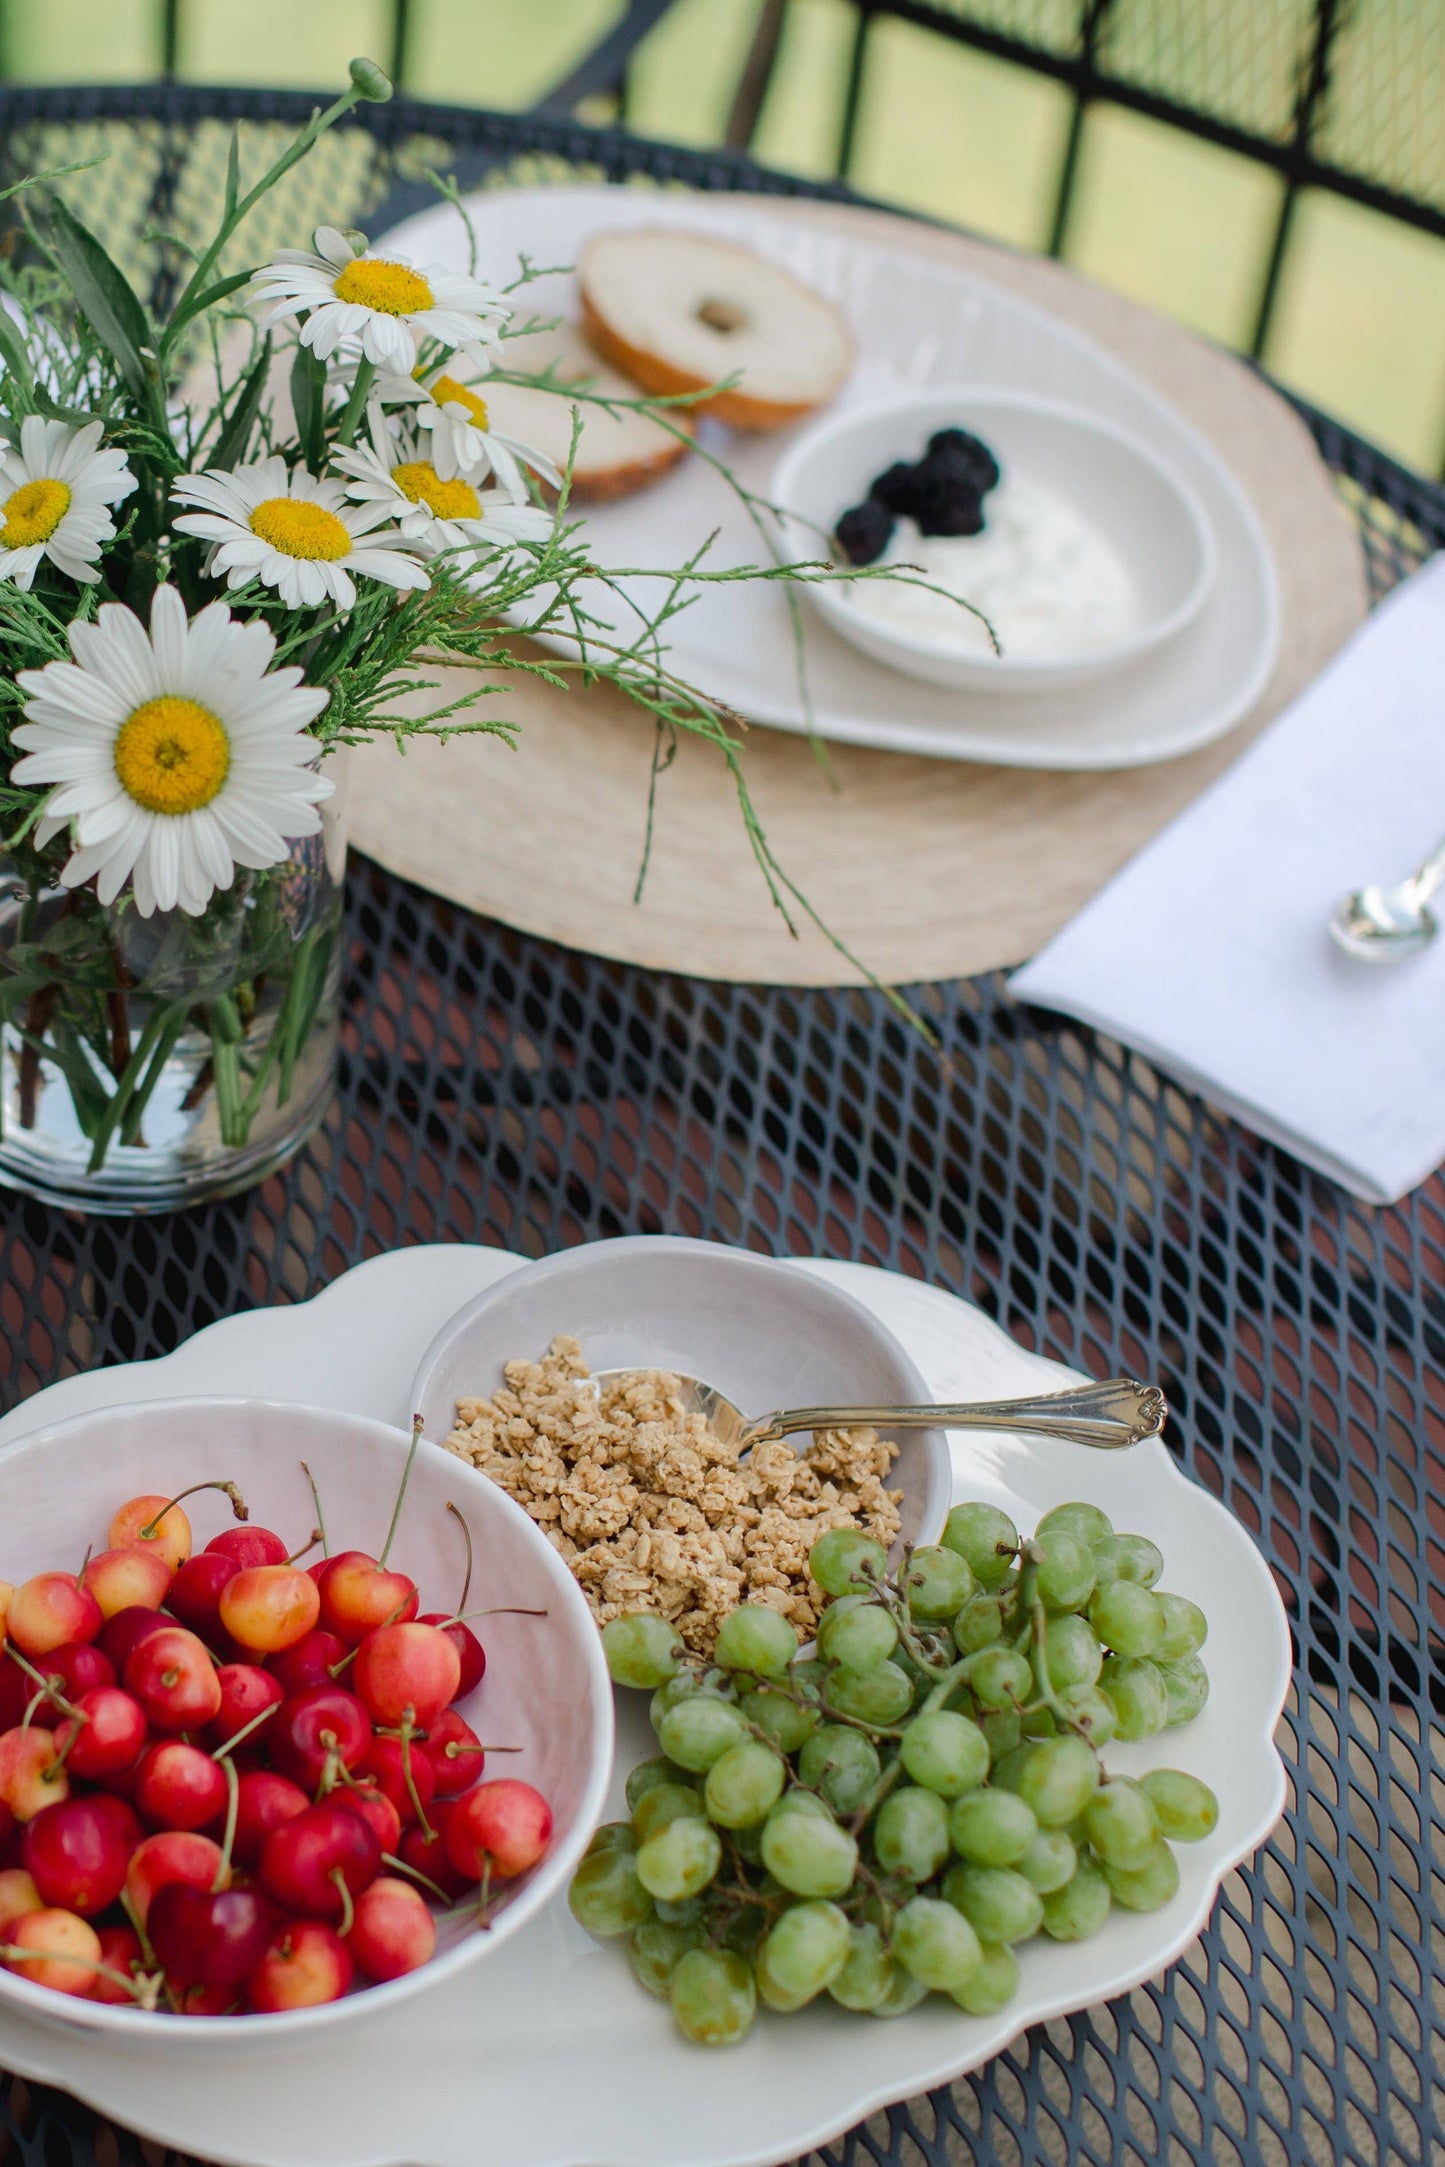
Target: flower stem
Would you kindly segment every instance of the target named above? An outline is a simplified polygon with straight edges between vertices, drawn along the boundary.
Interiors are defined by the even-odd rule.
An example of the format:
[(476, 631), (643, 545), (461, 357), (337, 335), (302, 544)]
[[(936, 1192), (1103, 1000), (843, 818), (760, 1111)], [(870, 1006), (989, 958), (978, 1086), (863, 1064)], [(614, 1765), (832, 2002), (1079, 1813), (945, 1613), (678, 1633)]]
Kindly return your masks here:
[(365, 404), (376, 375), (376, 365), (363, 357), (358, 363), (353, 385), (337, 431), (336, 444), (348, 447), (353, 444), (365, 409)]

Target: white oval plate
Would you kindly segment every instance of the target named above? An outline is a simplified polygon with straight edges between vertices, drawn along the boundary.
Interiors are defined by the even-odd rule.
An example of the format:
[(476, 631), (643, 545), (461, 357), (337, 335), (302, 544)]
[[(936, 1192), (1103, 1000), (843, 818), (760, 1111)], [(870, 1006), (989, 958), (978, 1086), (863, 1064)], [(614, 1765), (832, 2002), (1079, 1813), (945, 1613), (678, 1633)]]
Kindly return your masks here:
[[(1272, 1737), (1290, 1677), (1290, 1633), (1268, 1567), (1230, 1513), (1180, 1474), (1158, 1440), (1120, 1455), (1088, 1454), (1047, 1440), (955, 1435), (958, 1493), (994, 1499), (1026, 1523), (1063, 1498), (1088, 1497), (1162, 1546), (1168, 1586), (1206, 1605), (1213, 1697), (1199, 1720), (1148, 1745), (1108, 1749), (1120, 1769), (1177, 1764), (1210, 1781), (1221, 1798), (1220, 1823), (1207, 1843), (1179, 1848), (1181, 1887), (1170, 1905), (1150, 1916), (1113, 1915), (1097, 1938), (1077, 1945), (1033, 1944), (1022, 1952), (1020, 1998), (1003, 2016), (972, 2020), (941, 2001), (884, 2024), (828, 2006), (761, 2023), (740, 2049), (711, 2052), (682, 2043), (665, 2008), (636, 1987), (621, 1951), (591, 1944), (560, 1899), (472, 1976), (296, 2048), (175, 2057), (158, 2048), (69, 2036), (0, 2010), (0, 2065), (72, 2092), (122, 2123), (177, 2149), (242, 2167), (498, 2167), (765, 2167), (801, 2156), (886, 2104), (954, 2079), (988, 2059), (1027, 2026), (1115, 1996), (1160, 1973), (1201, 1931), (1223, 1877), (1262, 1843), (1282, 1811), (1286, 1785)], [(414, 1363), (450, 1314), (526, 1260), (503, 1251), (449, 1245), (393, 1251), (352, 1270), (310, 1304), (256, 1310), (212, 1325), (165, 1359), (96, 1371), (53, 1386), (0, 1421), (0, 1445), (43, 1422), (130, 1399), (236, 1393), (300, 1399), (401, 1424)], [(974, 1307), (937, 1289), (870, 1267), (820, 1260), (806, 1264), (867, 1304), (906, 1346), (940, 1398), (999, 1397), (1072, 1381), (1075, 1373), (1026, 1353)], [(642, 1695), (621, 1695), (614, 1812), (628, 1767), (653, 1749)]]
[[(1245, 493), (1205, 439), (1111, 355), (1046, 313), (961, 270), (792, 219), (774, 203), (593, 186), (484, 192), (468, 199), (482, 275), (509, 284), (523, 252), (538, 266), (570, 265), (587, 235), (600, 229), (664, 224), (714, 232), (757, 248), (840, 302), (854, 331), (858, 360), (833, 414), (900, 390), (966, 382), (1045, 394), (1118, 424), (1165, 458), (1199, 499), (1214, 538), (1219, 573), (1205, 609), (1176, 643), (1102, 682), (1062, 694), (965, 692), (924, 683), (867, 658), (806, 612), (807, 673), (817, 729), (825, 737), (920, 754), (1056, 769), (1109, 769), (1176, 758), (1214, 740), (1245, 716), (1267, 683), (1279, 642), (1276, 579), (1268, 545)], [(806, 729), (789, 613), (779, 587), (739, 583), (704, 589), (667, 630), (672, 664), (683, 677), (753, 720), (796, 733)], [(716, 530), (710, 565), (758, 563), (764, 547), (737, 500), (704, 461), (693, 457), (638, 496), (587, 511), (587, 538), (603, 564), (665, 567), (685, 560)], [(384, 238), (418, 257), (466, 268), (467, 237), (456, 211), (444, 205), (413, 217)], [(773, 469), (795, 431), (750, 438), (704, 425), (747, 486), (766, 497)], [(575, 279), (562, 272), (523, 289), (518, 307), (540, 318), (576, 315)], [(634, 639), (637, 627), (623, 605), (599, 590), (587, 605)]]

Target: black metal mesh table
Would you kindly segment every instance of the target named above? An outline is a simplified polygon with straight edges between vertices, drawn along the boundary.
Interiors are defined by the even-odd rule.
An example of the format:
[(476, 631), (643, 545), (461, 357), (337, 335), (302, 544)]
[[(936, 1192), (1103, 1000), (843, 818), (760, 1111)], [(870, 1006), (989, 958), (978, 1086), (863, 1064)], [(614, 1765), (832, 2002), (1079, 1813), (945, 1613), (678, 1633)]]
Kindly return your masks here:
[[(531, 1254), (608, 1234), (668, 1231), (888, 1265), (968, 1295), (1029, 1346), (1102, 1374), (1123, 1367), (1161, 1379), (1175, 1411), (1173, 1443), (1190, 1475), (1227, 1501), (1270, 1558), (1293, 1623), (1298, 1664), (1280, 1738), (1292, 1779), (1288, 1815), (1265, 1852), (1228, 1882), (1206, 1934), (1163, 1979), (1130, 1997), (1033, 2032), (973, 2078), (877, 2119), (816, 2157), (830, 2167), (1154, 2163), (1326, 2162), (1423, 2167), (1442, 2156), (1445, 1609), (1445, 1187), (1435, 1180), (1397, 1210), (1371, 1212), (1165, 1082), (1143, 1061), (1073, 1026), (1010, 1007), (994, 979), (920, 992), (948, 1054), (948, 1069), (871, 994), (722, 987), (614, 966), (480, 923), (358, 863), (352, 872), (342, 1094), (327, 1126), (293, 1168), (248, 1197), (165, 1221), (85, 1222), (11, 1199), (0, 1208), (0, 1361), (6, 1405), (76, 1369), (161, 1354), (214, 1318), (257, 1304), (304, 1299), (359, 1259), (406, 1242), (497, 1242)], [(165, 245), (144, 236), (200, 200), (231, 118), (291, 124), (309, 101), (248, 93), (6, 93), (9, 161), (49, 163), (120, 130), (130, 146), (125, 184), (88, 209), (123, 256), (164, 280)], [(332, 217), (408, 208), (418, 167), (449, 157), (464, 183), (525, 156), (706, 184), (787, 186), (728, 156), (696, 157), (571, 126), (401, 105), (371, 112), (280, 210), (300, 225), (319, 197)], [(1377, 594), (1445, 538), (1445, 498), (1317, 415), (1308, 418), (1357, 518)], [(69, 2100), (0, 2081), (0, 2167), (133, 2162), (142, 2148)]]

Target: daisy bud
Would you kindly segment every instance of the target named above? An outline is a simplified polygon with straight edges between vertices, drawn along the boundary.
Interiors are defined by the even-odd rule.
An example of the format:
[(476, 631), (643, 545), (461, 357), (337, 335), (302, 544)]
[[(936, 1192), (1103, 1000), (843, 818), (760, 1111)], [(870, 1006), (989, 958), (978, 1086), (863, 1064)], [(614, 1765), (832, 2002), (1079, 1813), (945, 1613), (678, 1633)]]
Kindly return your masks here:
[(393, 94), (393, 84), (376, 63), (363, 55), (351, 59), (349, 70), (351, 82), (364, 100), (377, 103), (389, 102)]

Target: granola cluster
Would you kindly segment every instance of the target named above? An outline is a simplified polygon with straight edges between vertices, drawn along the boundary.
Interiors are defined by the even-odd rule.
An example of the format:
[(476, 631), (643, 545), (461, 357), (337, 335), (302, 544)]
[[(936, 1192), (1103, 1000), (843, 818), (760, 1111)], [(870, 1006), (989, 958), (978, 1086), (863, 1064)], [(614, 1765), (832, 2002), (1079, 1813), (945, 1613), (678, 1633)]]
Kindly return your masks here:
[(490, 1399), (461, 1399), (447, 1447), (501, 1485), (538, 1522), (575, 1574), (600, 1625), (627, 1611), (649, 1610), (669, 1618), (693, 1652), (708, 1656), (723, 1618), (741, 1602), (764, 1602), (782, 1612), (806, 1638), (812, 1633), (824, 1600), (807, 1575), (807, 1553), (819, 1534), (839, 1525), (858, 1525), (889, 1546), (899, 1533), (899, 1495), (883, 1486), (897, 1447), (866, 1426), (820, 1433), (804, 1459), (786, 1439), (759, 1445), (741, 1462), (696, 1413), (684, 1413), (677, 1378), (663, 1372), (638, 1372), (600, 1388), (591, 1385), (577, 1340), (559, 1336), (541, 1361), (513, 1360), (505, 1368), (506, 1384)]

